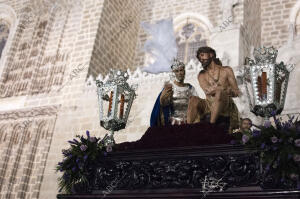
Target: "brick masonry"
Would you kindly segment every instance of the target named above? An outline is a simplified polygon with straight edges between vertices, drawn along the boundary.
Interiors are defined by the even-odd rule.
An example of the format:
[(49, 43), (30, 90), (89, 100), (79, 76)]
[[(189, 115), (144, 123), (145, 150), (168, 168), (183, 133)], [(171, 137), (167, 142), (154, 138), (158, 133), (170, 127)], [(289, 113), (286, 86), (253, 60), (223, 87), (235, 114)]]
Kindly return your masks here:
[(262, 45), (269, 46), (273, 46), (277, 48), (281, 47), (286, 41), (287, 43), (288, 33), (289, 18), (290, 12), (291, 10), (297, 1), (298, 0), (271, 0), (273, 1), (265, 0), (261, 0), (261, 20), (262, 26), (261, 30), (262, 42), (261, 40)]
[(111, 1), (104, 1), (102, 12), (96, 37), (92, 54), (92, 57), (89, 69), (89, 73), (96, 77), (100, 73), (105, 74), (112, 68), (117, 68), (124, 69), (129, 68), (133, 69), (133, 61), (137, 40), (139, 27), (143, 4), (144, 0), (139, 1), (131, 0), (123, 1), (125, 0), (115, 0)]

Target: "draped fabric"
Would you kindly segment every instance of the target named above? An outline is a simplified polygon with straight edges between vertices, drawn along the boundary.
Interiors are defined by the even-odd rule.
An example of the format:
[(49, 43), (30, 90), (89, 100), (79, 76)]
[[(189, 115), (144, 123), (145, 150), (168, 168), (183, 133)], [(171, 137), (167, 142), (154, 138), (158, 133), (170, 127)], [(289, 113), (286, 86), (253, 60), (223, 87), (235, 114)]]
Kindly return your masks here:
[[(224, 117), (229, 117), (230, 121), (230, 126), (228, 130), (228, 132), (230, 132), (231, 133), (233, 129), (235, 129), (239, 128), (239, 112), (236, 105), (231, 97), (222, 96), (224, 97), (222, 97), (224, 105), (224, 106), (222, 110), (220, 112), (219, 117), (223, 116)], [(201, 105), (205, 107), (206, 107), (203, 113), (204, 114), (199, 117), (201, 118), (206, 115), (209, 114), (211, 114), (211, 108), (213, 105), (214, 98), (209, 98), (209, 97), (204, 100), (200, 101), (206, 105)]]
[(156, 126), (162, 126), (170, 124), (169, 121), (170, 114), (173, 110), (172, 106), (170, 105), (163, 107), (160, 105), (160, 101), (161, 91), (159, 95), (157, 98), (152, 111), (150, 121), (150, 125), (151, 127)]

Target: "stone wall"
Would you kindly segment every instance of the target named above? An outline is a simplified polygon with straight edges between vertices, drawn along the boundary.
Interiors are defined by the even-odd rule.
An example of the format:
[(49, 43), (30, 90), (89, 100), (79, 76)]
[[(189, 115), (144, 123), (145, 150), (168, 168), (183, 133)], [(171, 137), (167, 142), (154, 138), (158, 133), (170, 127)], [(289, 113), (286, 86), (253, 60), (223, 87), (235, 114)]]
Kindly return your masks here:
[[(67, 140), (71, 138), (76, 134), (83, 134), (83, 130), (91, 129), (91, 125), (86, 123), (88, 117), (97, 118), (96, 114), (92, 115), (90, 111), (85, 112), (80, 109), (77, 113), (79, 105), (86, 103), (82, 90), (85, 82), (100, 18), (104, 1), (85, 0), (81, 5), (79, 1), (57, 1), (58, 4), (48, 7), (35, 0), (33, 1), (0, 1), (0, 8), (10, 7), (17, 17), (16, 22), (16, 30), (12, 37), (13, 39), (5, 55), (1, 57), (1, 86), (8, 89), (1, 89), (2, 95), (0, 100), (1, 130), (0, 134), (1, 140), (1, 152), (0, 169), (1, 174), (0, 185), (0, 198), (56, 198), (57, 190), (57, 179), (59, 175), (54, 172), (55, 166), (61, 159), (61, 150), (67, 146)], [(55, 110), (51, 115), (44, 111), (40, 111), (41, 107), (45, 110), (52, 110), (55, 106)], [(21, 65), (19, 59), (24, 59)], [(9, 118), (14, 113), (15, 117)], [(41, 7), (43, 12), (39, 13)], [(28, 127), (23, 125), (28, 123)], [(32, 21), (31, 15), (34, 17)]]
[[(56, 198), (57, 190), (57, 178), (60, 174), (54, 172), (55, 165), (62, 159), (61, 150), (68, 146), (67, 141), (77, 134), (83, 135), (86, 130), (90, 130), (91, 134), (103, 137), (106, 132), (99, 124), (98, 105), (94, 81), (87, 77), (91, 75), (95, 77), (99, 74), (105, 75), (109, 68), (131, 68), (130, 83), (139, 83), (138, 95), (134, 102), (126, 129), (116, 133), (116, 142), (133, 141), (139, 139), (148, 127), (151, 111), (155, 100), (165, 81), (169, 79), (168, 74), (153, 75), (143, 73), (135, 68), (143, 66), (145, 59), (145, 54), (141, 49), (148, 36), (139, 26), (140, 22), (152, 22), (170, 17), (184, 19), (190, 16), (198, 16), (200, 21), (206, 24), (208, 33), (217, 32), (222, 22), (222, 5), (220, 0), (193, 0), (189, 1), (181, 0), (126, 1), (116, 0), (79, 0), (58, 1), (57, 7), (51, 10), (39, 0), (0, 0), (0, 18), (7, 12), (6, 16), (11, 16), (11, 22), (14, 26), (0, 60), (0, 153), (0, 198)], [(288, 33), (284, 31), (288, 24), (287, 16), (294, 6), (296, 1), (262, 0), (260, 5), (261, 9), (261, 44), (268, 45), (274, 45), (278, 47), (288, 41)], [(252, 1), (241, 0), (233, 9), (234, 24), (249, 25), (247, 30), (251, 29), (256, 30), (250, 36), (250, 43), (256, 45), (260, 42), (258, 16), (259, 3), (251, 4)], [(200, 88), (196, 77), (200, 68), (199, 63), (188, 63), (187, 69), (186, 80), (195, 86), (201, 97), (205, 96)], [(298, 73), (291, 76), (291, 90), (287, 91), (294, 94), (288, 100), (289, 104), (300, 95), (292, 90), (297, 89)], [(36, 16), (33, 20), (29, 20), (31, 15)], [(43, 13), (39, 12), (42, 7)]]
[(106, 74), (111, 68), (115, 68), (124, 69), (129, 68), (134, 69), (133, 61), (135, 56), (135, 50), (137, 42), (137, 39), (140, 22), (141, 14), (143, 6), (143, 0), (136, 1), (134, 0), (111, 0), (113, 1), (106, 0), (103, 5), (103, 8), (94, 46), (91, 63), (89, 69), (89, 73), (95, 77), (99, 74)]
[(0, 113), (1, 126), (0, 138), (1, 136), (0, 146), (1, 158), (2, 158), (0, 170), (1, 175), (0, 182), (1, 198), (38, 198), (43, 179), (48, 156), (48, 152), (50, 148), (52, 139), (54, 132), (53, 130), (55, 125), (58, 107), (54, 106), (47, 106), (49, 107), (44, 107)]
[(300, 34), (300, 12), (297, 13), (296, 22), (296, 35), (299, 36)]
[(261, 44), (270, 47), (268, 46), (273, 46), (277, 48), (281, 47), (283, 44), (287, 42), (288, 38), (289, 21), (290, 13), (297, 0), (271, 0), (273, 1), (265, 0), (261, 0), (261, 12), (262, 34), (261, 38), (262, 38)]
[(243, 53), (242, 57), (249, 57), (251, 54), (251, 47), (256, 47), (254, 48), (260, 47), (261, 43), (261, 9), (260, 0), (245, 0), (244, 3), (243, 27), (242, 30), (243, 40), (242, 44), (243, 48)]

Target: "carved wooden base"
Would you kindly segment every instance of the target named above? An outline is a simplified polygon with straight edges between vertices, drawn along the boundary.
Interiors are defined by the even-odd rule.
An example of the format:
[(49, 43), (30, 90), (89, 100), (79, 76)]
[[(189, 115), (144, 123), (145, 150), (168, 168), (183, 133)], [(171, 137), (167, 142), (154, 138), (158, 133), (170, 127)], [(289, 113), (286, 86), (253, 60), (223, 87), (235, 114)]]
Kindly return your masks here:
[(143, 190), (137, 191), (114, 191), (107, 195), (101, 193), (87, 194), (57, 195), (57, 199), (77, 199), (81, 198), (81, 199), (85, 198), (90, 199), (114, 199), (118, 198), (118, 199), (122, 198), (127, 199), (203, 199), (262, 199), (300, 199), (300, 191), (285, 191), (281, 190), (275, 191), (235, 191), (231, 192), (227, 191), (225, 192), (207, 193), (205, 196), (200, 190), (194, 189), (175, 189), (173, 190), (156, 190), (148, 191), (150, 190), (142, 191)]
[(275, 191), (262, 189), (264, 183), (261, 177), (260, 159), (258, 151), (252, 150), (245, 150), (243, 146), (233, 145), (214, 145), (216, 146), (175, 148), (156, 150), (143, 150), (116, 152), (110, 154), (102, 161), (100, 161), (95, 172), (95, 179), (89, 184), (93, 185), (87, 190), (76, 190), (80, 193), (84, 192), (88, 194), (57, 195), (57, 198), (176, 198), (180, 199), (203, 198), (290, 198), (300, 198), (300, 191), (279, 190)]

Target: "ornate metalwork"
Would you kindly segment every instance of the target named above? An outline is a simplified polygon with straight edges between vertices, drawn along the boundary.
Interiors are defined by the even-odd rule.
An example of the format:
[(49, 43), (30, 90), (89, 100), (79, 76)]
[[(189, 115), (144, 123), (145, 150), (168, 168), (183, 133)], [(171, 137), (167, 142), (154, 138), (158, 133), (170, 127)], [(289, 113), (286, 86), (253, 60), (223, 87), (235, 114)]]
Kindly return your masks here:
[(136, 95), (135, 91), (136, 89), (136, 85), (130, 86), (127, 82), (129, 75), (125, 72), (115, 70), (111, 70), (109, 74), (109, 78), (106, 82), (102, 82), (98, 80), (96, 81), (98, 94), (99, 105), (100, 125), (106, 129), (112, 132), (110, 137), (112, 142), (114, 142), (113, 137), (114, 132), (125, 128), (131, 107), (134, 99)]
[(185, 67), (185, 64), (178, 59), (176, 58), (174, 58), (172, 63), (171, 68), (173, 70), (175, 70), (181, 67)]
[[(97, 169), (94, 174), (90, 179), (90, 193), (84, 195), (81, 187), (77, 195), (60, 194), (56, 198), (83, 198), (81, 197), (90, 198), (106, 197), (113, 198), (186, 198), (202, 198), (207, 196), (207, 198), (238, 198), (257, 195), (258, 198), (295, 198), (300, 195), (300, 191), (296, 191), (296, 187), (291, 186), (282, 192), (276, 189), (276, 194), (269, 190), (259, 190), (259, 186), (264, 189), (275, 188), (285, 188), (288, 186), (280, 186), (280, 182), (272, 183), (272, 172), (266, 174), (261, 169), (260, 152), (255, 150), (250, 150), (244, 151), (243, 146), (233, 145), (214, 145), (216, 146), (178, 148), (158, 150), (130, 151), (115, 152), (111, 153), (104, 159), (99, 159), (98, 165), (95, 165)], [(257, 191), (250, 191), (252, 187), (257, 187)], [(245, 192), (246, 188), (250, 188), (249, 192)]]
[(247, 64), (244, 69), (244, 80), (249, 101), (250, 106), (250, 110), (255, 114), (259, 116), (266, 117), (270, 117), (273, 111), (274, 113), (279, 114), (283, 111), (286, 94), (289, 76), (291, 66), (286, 66), (282, 61), (278, 64), (276, 63), (276, 59), (278, 51), (274, 47), (267, 48), (263, 47), (261, 48), (255, 49), (253, 54), (255, 59), (246, 58)]
[(181, 158), (166, 158), (164, 155), (159, 158), (147, 159), (145, 153), (145, 158), (140, 159), (126, 160), (122, 158), (119, 160), (109, 160), (99, 165), (98, 169), (96, 173), (96, 178), (94, 190), (104, 190), (113, 180), (118, 179), (125, 175), (123, 179), (119, 181), (117, 189), (125, 190), (144, 189), (178, 188), (201, 188), (206, 177), (207, 178), (222, 179), (222, 183), (225, 184), (224, 191), (230, 187), (238, 187), (259, 184), (259, 168), (260, 162), (259, 155), (254, 152), (252, 153), (235, 153), (237, 154), (231, 153), (220, 155), (216, 154), (208, 156), (189, 157)]
[(181, 87), (177, 86), (173, 81), (168, 82), (172, 85), (173, 93), (173, 95), (171, 99), (170, 100), (173, 106), (173, 111), (170, 111), (170, 118), (169, 118), (172, 125), (177, 124), (181, 124), (186, 123), (187, 117), (188, 101), (191, 96), (195, 95), (195, 91), (194, 87), (187, 86)]

